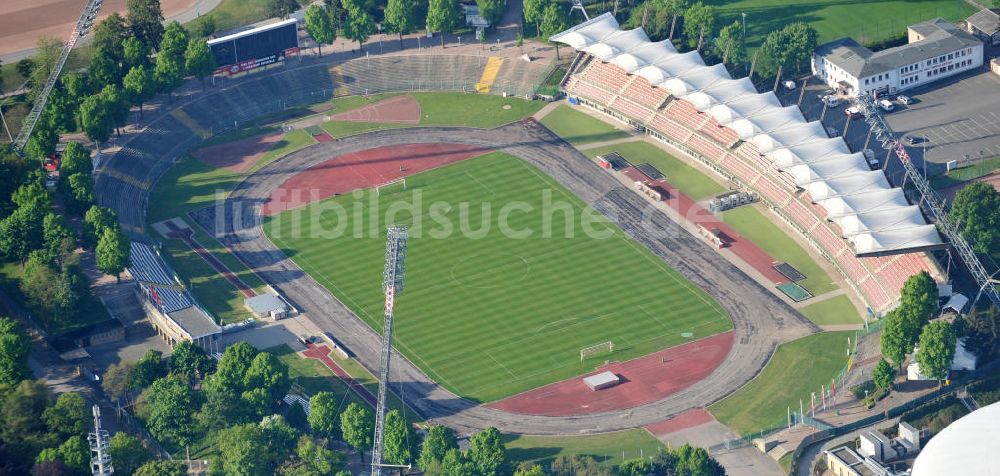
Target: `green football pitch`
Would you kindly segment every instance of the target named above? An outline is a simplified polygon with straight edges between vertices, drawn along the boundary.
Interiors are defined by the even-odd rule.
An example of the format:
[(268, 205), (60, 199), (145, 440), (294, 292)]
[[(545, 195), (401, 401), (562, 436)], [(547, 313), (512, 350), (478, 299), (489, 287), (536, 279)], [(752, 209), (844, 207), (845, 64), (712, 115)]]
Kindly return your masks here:
[[(708, 295), (596, 212), (587, 212), (583, 202), (536, 169), (514, 157), (498, 152), (407, 177), (405, 188), (342, 195), (268, 218), (264, 231), (279, 248), (371, 326), (381, 331), (383, 300), (381, 275), (384, 258), (384, 232), (387, 222), (410, 225), (405, 287), (396, 302), (395, 345), (404, 355), (453, 393), (482, 402), (492, 401), (592, 370), (606, 359), (625, 360), (731, 329), (727, 313)], [(580, 361), (580, 348), (612, 340), (615, 352)], [(332, 234), (322, 239), (320, 229)]]

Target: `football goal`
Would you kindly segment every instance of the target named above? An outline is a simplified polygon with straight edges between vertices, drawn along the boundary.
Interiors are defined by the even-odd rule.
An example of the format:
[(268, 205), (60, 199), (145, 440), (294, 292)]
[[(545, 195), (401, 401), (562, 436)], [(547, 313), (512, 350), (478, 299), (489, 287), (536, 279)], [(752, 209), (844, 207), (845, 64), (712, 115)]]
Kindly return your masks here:
[[(376, 193), (379, 197), (384, 189), (398, 185), (402, 185), (402, 190), (406, 190), (406, 181), (405, 177), (403, 178), (399, 178), (391, 181), (376, 185), (375, 187)], [(385, 191), (390, 192), (392, 189)]]
[(614, 351), (614, 343), (611, 341), (607, 341), (602, 343), (581, 348), (580, 353), (580, 360), (582, 361), (590, 357), (598, 356), (611, 353)]

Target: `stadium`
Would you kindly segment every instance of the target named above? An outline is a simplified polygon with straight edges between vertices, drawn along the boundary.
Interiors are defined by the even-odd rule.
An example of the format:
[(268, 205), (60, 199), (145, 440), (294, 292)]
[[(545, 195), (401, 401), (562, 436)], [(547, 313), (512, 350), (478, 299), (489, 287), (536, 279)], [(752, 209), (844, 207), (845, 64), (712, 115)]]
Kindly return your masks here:
[[(632, 190), (637, 182), (656, 188), (655, 169), (630, 167), (617, 177), (534, 117), (545, 104), (530, 100), (551, 67), (495, 57), (419, 54), (360, 58), (333, 64), (304, 57), (254, 75), (224, 80), (224, 85), (159, 108), (144, 131), (100, 163), (95, 187), (100, 204), (113, 208), (136, 241), (155, 245), (178, 236), (193, 248), (217, 239), (222, 263), (211, 265), (233, 285), (224, 292), (240, 297), (269, 287), (341, 344), (370, 372), (378, 370), (383, 298), (379, 283), (386, 225), (410, 226), (406, 291), (399, 299), (390, 389), (422, 418), (470, 433), (492, 425), (506, 432), (540, 435), (596, 433), (654, 425), (723, 400), (756, 378), (781, 345), (820, 332), (777, 287), (794, 282), (773, 269), (776, 261), (731, 230), (725, 233), (742, 245), (730, 248), (749, 265), (739, 266), (711, 246), (685, 219), (701, 209), (665, 184), (661, 190), (675, 199), (668, 205)], [(641, 30), (624, 31), (606, 14), (552, 37), (577, 51), (559, 85), (570, 100), (613, 118), (705, 165), (742, 190), (753, 192), (839, 274), (851, 298), (877, 316), (896, 305), (903, 280), (923, 270), (943, 282), (945, 278), (930, 252), (943, 246), (940, 237), (903, 195), (841, 142), (744, 80), (731, 78), (723, 67), (706, 66), (696, 52), (678, 54), (667, 43), (650, 43)], [(144, 248), (140, 265), (163, 282), (139, 283), (152, 310), (183, 328), (177, 337), (206, 342), (232, 325), (204, 298), (181, 291), (180, 304), (166, 310), (161, 299), (172, 266)], [(435, 237), (433, 201), (465, 206), (468, 222), (496, 224), (484, 209), (519, 204), (509, 223), (537, 234), (517, 240), (496, 229)], [(599, 370), (625, 377), (623, 384), (599, 392), (587, 391), (579, 379)], [(279, 132), (264, 140), (258, 123), (283, 124)], [(303, 110), (319, 122), (294, 129)], [(205, 181), (197, 191), (182, 192), (179, 185)], [(554, 196), (561, 212), (546, 216)], [(223, 190), (210, 179), (224, 173)], [(803, 384), (829, 383), (831, 374)], [(351, 232), (325, 235), (341, 226)]]

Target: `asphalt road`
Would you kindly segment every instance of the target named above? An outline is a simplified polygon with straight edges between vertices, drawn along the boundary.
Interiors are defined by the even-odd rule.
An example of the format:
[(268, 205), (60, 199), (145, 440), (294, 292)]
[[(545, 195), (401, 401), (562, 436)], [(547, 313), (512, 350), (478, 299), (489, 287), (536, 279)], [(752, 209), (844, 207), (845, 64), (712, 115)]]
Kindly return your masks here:
[(273, 162), (245, 179), (224, 203), (198, 212), (200, 222), (219, 231), (218, 238), (305, 313), (317, 326), (339, 337), (370, 371), (379, 365), (379, 336), (262, 235), (259, 207), (275, 188), (296, 173), (338, 155), (374, 147), (433, 142), (461, 143), (505, 151), (535, 166), (613, 220), (672, 267), (708, 291), (730, 313), (736, 332), (734, 347), (721, 365), (707, 378), (660, 401), (619, 412), (570, 417), (525, 416), (483, 407), (444, 390), (398, 352), (393, 355), (392, 388), (426, 419), (470, 433), (492, 425), (505, 432), (536, 434), (573, 434), (602, 432), (641, 426), (662, 420), (693, 407), (705, 407), (741, 387), (761, 370), (778, 344), (819, 330), (815, 326), (725, 260), (700, 239), (694, 237), (545, 128), (529, 120), (492, 130), (457, 128), (415, 128), (368, 133), (333, 142), (317, 144)]

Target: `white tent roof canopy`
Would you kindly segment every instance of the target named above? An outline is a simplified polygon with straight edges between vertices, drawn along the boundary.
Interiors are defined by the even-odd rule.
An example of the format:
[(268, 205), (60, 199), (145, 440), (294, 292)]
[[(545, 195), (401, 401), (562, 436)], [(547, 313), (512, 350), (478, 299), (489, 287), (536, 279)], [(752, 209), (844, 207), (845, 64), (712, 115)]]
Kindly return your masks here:
[(610, 63), (652, 85), (666, 89), (675, 97), (688, 101), (699, 111), (710, 114), (718, 123), (735, 131), (740, 139), (752, 143), (781, 171), (791, 175), (797, 186), (809, 191), (814, 201), (827, 210), (827, 218), (840, 225), (844, 237), (852, 243), (857, 254), (881, 253), (941, 245), (942, 241), (934, 226), (927, 223), (918, 207), (910, 205), (901, 190), (892, 188), (882, 172), (870, 170), (862, 154), (851, 152), (841, 137), (830, 138), (820, 122), (808, 122), (797, 106), (783, 107), (772, 92), (758, 93), (748, 79), (731, 77), (724, 65), (706, 66), (698, 52), (678, 53), (669, 41), (652, 42), (641, 28), (621, 30), (618, 23), (609, 12), (554, 35), (551, 39)]

